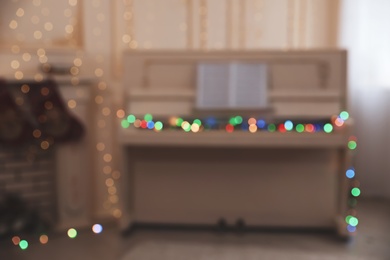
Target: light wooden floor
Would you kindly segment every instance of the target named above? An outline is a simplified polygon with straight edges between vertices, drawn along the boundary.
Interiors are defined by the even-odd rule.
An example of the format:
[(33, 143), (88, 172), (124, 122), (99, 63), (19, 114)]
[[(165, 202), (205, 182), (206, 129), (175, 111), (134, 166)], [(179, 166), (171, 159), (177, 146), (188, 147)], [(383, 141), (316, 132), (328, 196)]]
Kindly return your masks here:
[(162, 260), (174, 260), (178, 259), (193, 260), (213, 259), (242, 260), (268, 259), (283, 260), (342, 260), (390, 260), (390, 201), (378, 200), (370, 200), (361, 200), (359, 205), (359, 228), (357, 236), (349, 242), (340, 241), (330, 234), (289, 232), (264, 232), (237, 234), (233, 233), (220, 233), (201, 231), (175, 231), (139, 230), (129, 237), (122, 237), (115, 228), (106, 228), (102, 234), (96, 235), (88, 230), (80, 231), (77, 239), (68, 239), (65, 234), (54, 234), (50, 236), (50, 242), (46, 245), (41, 245), (36, 241), (31, 241), (28, 249), (23, 251), (11, 244), (11, 241), (0, 241), (0, 260), (39, 260), (44, 259), (63, 260), (67, 259), (76, 260), (147, 260), (151, 259)]

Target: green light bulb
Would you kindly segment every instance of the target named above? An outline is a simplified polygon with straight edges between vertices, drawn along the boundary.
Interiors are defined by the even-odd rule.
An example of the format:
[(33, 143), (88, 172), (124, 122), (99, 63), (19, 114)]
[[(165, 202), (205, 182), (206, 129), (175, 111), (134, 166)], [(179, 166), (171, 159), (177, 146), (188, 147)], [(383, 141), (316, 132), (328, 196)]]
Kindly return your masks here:
[(181, 118), (177, 118), (176, 123), (177, 126), (180, 127), (184, 120)]
[(240, 116), (236, 116), (234, 119), (235, 123), (237, 124), (241, 124), (243, 122), (243, 118)]
[(333, 127), (332, 124), (328, 123), (324, 125), (324, 131), (327, 133), (331, 133), (333, 131)]
[(121, 126), (124, 128), (128, 128), (130, 125), (130, 123), (125, 119), (124, 118), (121, 122)]
[(352, 150), (353, 150), (357, 148), (357, 144), (356, 141), (354, 141), (352, 140), (348, 142), (348, 148)]
[(296, 131), (300, 133), (304, 132), (304, 125), (302, 124), (297, 124), (296, 127)]
[(19, 246), (22, 250), (26, 250), (28, 247), (28, 242), (26, 240), (22, 240), (19, 242)]
[(157, 121), (154, 126), (157, 131), (161, 131), (163, 128), (163, 123), (159, 121)]
[(348, 224), (355, 227), (356, 226), (358, 225), (358, 219), (355, 217), (351, 217), (349, 220)]
[(276, 131), (276, 127), (275, 124), (269, 124), (268, 126), (268, 130), (269, 132), (273, 132)]
[(67, 233), (70, 238), (75, 238), (77, 236), (77, 232), (74, 228), (70, 228), (72, 229), (69, 229)]
[(127, 118), (127, 121), (130, 123), (134, 123), (136, 119), (137, 118), (133, 115), (129, 115)]
[(356, 187), (352, 189), (351, 192), (351, 193), (354, 197), (358, 197), (359, 196), (361, 192), (359, 188)]
[(144, 120), (148, 122), (153, 120), (153, 116), (150, 114), (145, 114), (144, 119)]
[(342, 111), (339, 116), (340, 116), (340, 118), (344, 120), (344, 121), (348, 119), (349, 117), (349, 113), (346, 111)]
[(193, 122), (193, 123), (198, 125), (201, 126), (202, 124), (201, 120), (199, 119), (195, 119)]

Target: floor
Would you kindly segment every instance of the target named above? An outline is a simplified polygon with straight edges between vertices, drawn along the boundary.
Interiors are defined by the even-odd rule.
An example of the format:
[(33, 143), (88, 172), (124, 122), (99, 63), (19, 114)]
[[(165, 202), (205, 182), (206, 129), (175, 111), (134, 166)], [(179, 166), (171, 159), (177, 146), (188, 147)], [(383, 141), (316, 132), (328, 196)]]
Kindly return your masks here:
[(43, 246), (36, 240), (29, 239), (30, 244), (27, 250), (23, 251), (18, 247), (13, 245), (11, 241), (0, 241), (0, 260), (33, 260), (48, 259), (63, 260), (67, 259), (78, 260), (144, 260), (148, 259), (169, 260), (183, 259), (190, 260), (216, 259), (239, 260), (265, 259), (276, 260), (318, 260), (390, 260), (390, 201), (380, 200), (359, 200), (359, 229), (355, 237), (348, 241), (341, 241), (332, 234), (327, 233), (270, 231), (241, 233), (208, 231), (161, 230), (139, 229), (129, 236), (123, 237), (115, 227), (106, 227), (102, 234), (97, 235), (88, 230), (81, 230), (75, 239), (70, 239), (64, 234), (50, 234), (49, 243)]

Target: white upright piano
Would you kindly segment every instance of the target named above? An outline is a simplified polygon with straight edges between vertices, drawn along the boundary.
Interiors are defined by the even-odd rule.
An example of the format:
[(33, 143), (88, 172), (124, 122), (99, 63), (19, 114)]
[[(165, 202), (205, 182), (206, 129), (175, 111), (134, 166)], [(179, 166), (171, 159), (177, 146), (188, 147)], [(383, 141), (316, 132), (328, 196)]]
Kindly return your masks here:
[[(333, 229), (343, 236), (348, 236), (356, 224), (349, 225), (349, 219), (356, 216), (356, 211), (350, 209), (352, 184), (353, 180), (346, 177), (346, 171), (353, 169), (351, 157), (353, 152), (348, 145), (350, 139), (350, 121), (336, 122), (341, 111), (346, 111), (346, 52), (342, 50), (310, 50), (302, 51), (131, 51), (124, 53), (124, 95), (127, 115), (132, 115), (128, 125), (125, 121), (119, 131), (119, 143), (122, 149), (123, 177), (120, 181), (123, 215), (121, 221), (124, 228), (136, 223), (176, 225), (212, 225), (222, 221), (229, 226), (244, 224), (248, 227), (305, 228), (316, 228)], [(233, 116), (243, 114), (243, 120), (253, 117), (275, 123), (276, 131), (268, 130), (253, 132), (236, 128), (229, 132), (219, 124), (217, 128), (200, 131), (183, 131), (183, 127), (173, 127), (168, 124), (171, 120), (212, 116), (218, 117), (220, 112), (200, 111), (197, 106), (199, 99), (199, 66), (206, 63), (222, 63), (261, 64), (266, 66), (267, 108), (248, 112), (229, 108), (221, 114)], [(163, 122), (164, 128), (160, 131), (144, 129), (139, 124), (134, 127), (134, 118), (144, 119), (146, 113)], [(309, 123), (329, 119), (333, 129), (329, 131), (309, 131), (305, 123), (302, 132), (295, 129), (297, 122)], [(293, 131), (279, 130), (279, 124), (291, 119)]]

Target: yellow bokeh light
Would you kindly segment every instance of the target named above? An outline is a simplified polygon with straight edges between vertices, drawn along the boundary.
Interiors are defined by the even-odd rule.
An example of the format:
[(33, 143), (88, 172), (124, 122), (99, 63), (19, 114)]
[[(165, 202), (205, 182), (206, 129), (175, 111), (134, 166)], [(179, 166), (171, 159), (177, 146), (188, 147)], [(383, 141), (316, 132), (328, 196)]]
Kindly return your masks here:
[(42, 149), (45, 150), (49, 148), (49, 142), (47, 141), (42, 141), (40, 146), (41, 146)]
[(23, 79), (24, 76), (23, 72), (19, 71), (16, 71), (14, 77), (15, 75), (15, 79), (19, 80)]
[(125, 111), (122, 109), (118, 109), (120, 110), (117, 110), (116, 116), (119, 118), (124, 118), (125, 116)]
[(82, 65), (82, 61), (81, 58), (75, 58), (73, 62), (75, 66), (80, 67)]
[(52, 31), (53, 29), (53, 24), (50, 22), (46, 22), (44, 25), (44, 29), (47, 31)]
[(126, 34), (125, 33), (122, 37), (122, 41), (127, 44), (130, 43), (131, 39), (130, 35)]
[(114, 184), (114, 180), (111, 178), (107, 178), (109, 179), (106, 179), (105, 183), (107, 187), (112, 187)]
[(25, 84), (24, 83), (21, 87), (21, 91), (26, 94), (27, 93), (31, 90), (30, 89), (29, 85)]
[(43, 64), (46, 63), (47, 63), (48, 59), (48, 57), (46, 56), (42, 56), (40, 57), (39, 58), (39, 62)]
[(26, 62), (27, 62), (31, 60), (31, 55), (28, 53), (24, 53), (22, 56), (23, 60)]
[(66, 25), (65, 28), (66, 33), (70, 34), (73, 33), (74, 29), (75, 28), (71, 25)]
[(132, 49), (134, 49), (138, 48), (138, 44), (137, 41), (133, 40), (129, 43), (129, 47)]
[(18, 25), (17, 21), (13, 20), (9, 23), (9, 27), (12, 29), (16, 29), (18, 26)]
[(43, 75), (40, 73), (38, 73), (34, 75), (34, 80), (37, 82), (41, 82), (43, 79)]
[(79, 69), (78, 67), (74, 66), (72, 66), (70, 70), (70, 73), (75, 76), (76, 75), (78, 75), (80, 70)]
[(114, 187), (109, 187), (108, 189), (108, 193), (111, 195), (115, 195), (117, 193), (117, 189)]
[(35, 129), (33, 132), (33, 136), (36, 138), (40, 138), (41, 136), (41, 131), (39, 129)]
[(35, 31), (34, 34), (34, 38), (37, 39), (41, 39), (42, 37), (43, 36), (41, 31)]
[(68, 107), (72, 109), (76, 107), (77, 105), (76, 101), (72, 99), (68, 101)]
[(104, 154), (103, 159), (106, 163), (107, 161), (107, 163), (112, 161), (112, 155), (107, 153), (108, 154)]
[(111, 112), (110, 108), (106, 107), (105, 106), (102, 110), (102, 114), (105, 116), (109, 116)]
[(103, 75), (103, 69), (102, 68), (98, 68), (94, 70), (96, 71), (94, 72), (97, 77), (102, 77)]
[(40, 58), (41, 57), (46, 55), (46, 51), (42, 48), (40, 48), (37, 50), (37, 54)]
[(107, 86), (106, 82), (102, 82), (104, 81), (98, 83), (98, 87), (100, 90), (104, 90), (108, 87)]
[(120, 218), (122, 215), (122, 211), (118, 209), (115, 209), (113, 212), (113, 216), (116, 218)]
[(98, 95), (95, 97), (95, 103), (98, 104), (102, 104), (104, 100), (104, 98), (102, 96)]
[(105, 144), (101, 142), (100, 142), (96, 145), (96, 149), (99, 151), (104, 151), (105, 147)]
[(112, 172), (112, 168), (110, 166), (107, 166), (103, 167), (103, 173), (106, 174), (110, 174)]
[(19, 61), (15, 60), (14, 59), (11, 63), (11, 67), (14, 69), (18, 69), (20, 66), (20, 65)]
[(23, 8), (18, 8), (17, 12), (16, 10), (16, 14), (19, 18), (20, 17), (24, 16), (25, 13)]
[(258, 132), (257, 131), (257, 126), (255, 124), (251, 124), (249, 127), (249, 131), (252, 133)]
[(191, 129), (192, 133), (193, 131), (194, 133), (199, 132), (200, 127), (199, 126), (198, 124), (192, 124)]

